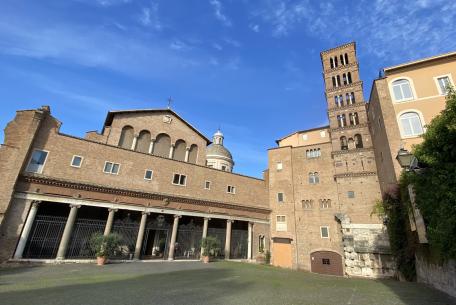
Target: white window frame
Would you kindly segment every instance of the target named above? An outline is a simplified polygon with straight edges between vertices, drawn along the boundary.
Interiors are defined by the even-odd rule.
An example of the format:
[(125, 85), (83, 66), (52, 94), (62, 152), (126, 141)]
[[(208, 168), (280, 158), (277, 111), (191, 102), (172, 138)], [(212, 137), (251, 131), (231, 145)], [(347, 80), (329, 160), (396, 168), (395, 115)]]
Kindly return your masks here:
[(277, 162), (276, 167), (277, 171), (281, 171), (283, 168), (283, 163), (281, 162)]
[[(172, 177), (172, 181), (171, 181), (173, 185), (179, 186), (186, 187), (187, 183), (187, 176), (186, 174), (174, 173), (173, 173)], [(174, 179), (175, 175), (179, 175), (179, 183), (174, 183)], [(184, 183), (185, 184), (180, 184), (181, 178), (183, 176), (185, 176)]]
[[(71, 158), (70, 166), (76, 168), (81, 168), (81, 167), (83, 163), (84, 157), (83, 157), (79, 155), (73, 155), (72, 160)], [(77, 166), (73, 164), (74, 160), (77, 157), (81, 158), (81, 161), (79, 166)]]
[[(279, 232), (286, 232), (287, 230), (287, 220), (286, 215), (276, 215), (276, 231)], [(278, 218), (279, 217), (283, 217), (284, 221), (282, 222), (281, 220), (279, 223)], [(280, 227), (279, 225), (280, 223)]]
[[(111, 161), (105, 161), (103, 168), (103, 173), (114, 175), (118, 175), (120, 171), (121, 165), (122, 164)], [(109, 172), (105, 171), (106, 165), (107, 163), (111, 163), (112, 164), (111, 169), (111, 171)], [(115, 164), (119, 165), (118, 166), (118, 170), (117, 173), (113, 173), (112, 170), (112, 169), (114, 165)]]
[[(204, 185), (204, 189), (209, 190), (211, 189), (211, 181), (207, 180), (206, 180)], [(209, 184), (209, 187), (206, 186)]]
[[(410, 138), (417, 138), (419, 137), (426, 132), (425, 123), (425, 121), (421, 111), (420, 111), (416, 109), (408, 109), (401, 111), (397, 116), (397, 122), (400, 130), (401, 136), (401, 138), (405, 139)], [(423, 133), (418, 135), (405, 135), (403, 127), (401, 121), (401, 116), (406, 113), (408, 113), (409, 112), (413, 112), (417, 113), (421, 122)]]
[[(393, 101), (397, 103), (407, 102), (416, 100), (418, 98), (416, 93), (413, 81), (411, 78), (403, 76), (402, 76), (392, 79), (389, 83), (389, 85), (390, 95)], [(412, 96), (411, 98), (400, 99), (396, 99), (393, 88), (393, 83), (399, 80), (407, 80), (409, 83)]]
[[(26, 172), (41, 174), (42, 174), (43, 171), (50, 153), (49, 151), (42, 149), (33, 149), (32, 153), (30, 156), (28, 163), (27, 162)], [(33, 154), (35, 151), (39, 151), (46, 152), (46, 157), (39, 171), (33, 171), (29, 170), (30, 163), (32, 159), (33, 155)]]
[[(231, 185), (227, 185), (226, 192), (229, 194), (236, 194), (236, 187)], [(232, 189), (231, 190), (231, 191), (228, 190)]]
[[(329, 239), (330, 237), (330, 233), (329, 226), (320, 226), (320, 235), (322, 239)], [(324, 228), (326, 228), (327, 232), (327, 236), (325, 237), (324, 235), (323, 237), (322, 230)]]
[(443, 96), (447, 94), (447, 92), (442, 92), (438, 81), (439, 78), (448, 77), (449, 81), (451, 86), (454, 87), (454, 84), (451, 73), (443, 75), (441, 75), (433, 77), (435, 83), (437, 87), (438, 93)]
[[(144, 180), (151, 181), (153, 180), (153, 172), (154, 174), (153, 170), (149, 169), (146, 169), (144, 173)], [(146, 178), (146, 175), (149, 170), (151, 172), (151, 176), (150, 178)]]

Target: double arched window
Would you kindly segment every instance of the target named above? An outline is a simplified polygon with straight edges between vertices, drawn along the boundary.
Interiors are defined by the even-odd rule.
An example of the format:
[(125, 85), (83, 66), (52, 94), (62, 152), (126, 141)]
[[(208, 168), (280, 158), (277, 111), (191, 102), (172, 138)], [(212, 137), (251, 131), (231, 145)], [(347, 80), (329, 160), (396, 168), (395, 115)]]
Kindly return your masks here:
[(131, 149), (132, 147), (134, 135), (134, 131), (133, 127), (127, 125), (123, 127), (121, 133), (118, 145), (120, 147), (128, 149)]
[(318, 184), (319, 182), (319, 176), (318, 172), (313, 172), (315, 173), (309, 173), (309, 184)]
[(392, 89), (395, 101), (403, 101), (413, 99), (413, 95), (411, 87), (409, 80), (405, 79), (397, 79), (399, 80), (395, 80), (392, 84)]
[(358, 148), (363, 148), (363, 144), (362, 137), (360, 134), (355, 134), (354, 137), (355, 147)]
[(404, 112), (406, 113), (401, 114), (399, 118), (400, 124), (402, 131), (403, 136), (417, 136), (423, 134), (424, 130), (423, 131), (423, 126), (419, 115), (415, 112)]
[(347, 150), (348, 148), (348, 142), (346, 137), (344, 136), (343, 135), (340, 139), (341, 150)]

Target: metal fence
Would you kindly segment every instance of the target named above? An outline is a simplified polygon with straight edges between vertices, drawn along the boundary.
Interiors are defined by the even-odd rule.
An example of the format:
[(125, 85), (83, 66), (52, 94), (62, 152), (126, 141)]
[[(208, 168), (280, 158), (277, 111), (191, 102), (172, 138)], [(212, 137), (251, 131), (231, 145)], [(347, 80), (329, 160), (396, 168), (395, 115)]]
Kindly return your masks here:
[(244, 230), (232, 230), (231, 239), (230, 255), (232, 259), (246, 259), (248, 250), (247, 248), (248, 246), (248, 231)]
[(216, 257), (218, 258), (222, 258), (224, 257), (224, 253), (226, 236), (226, 229), (224, 228), (208, 228), (208, 232), (207, 234), (208, 236), (212, 236), (216, 238), (218, 240), (220, 247), (219, 251), (217, 251), (217, 253)]
[(37, 215), (33, 224), (30, 236), (27, 242), (23, 257), (28, 258), (51, 259), (56, 257), (59, 245), (67, 219), (67, 217)]
[(174, 255), (175, 259), (199, 259), (201, 250), (202, 230), (199, 226), (194, 228), (183, 228), (178, 230), (175, 248), (175, 253)]
[(75, 223), (66, 255), (66, 258), (74, 259), (79, 258), (79, 259), (88, 258), (95, 258), (96, 253), (90, 249), (90, 244), (89, 244), (91, 236), (96, 233), (103, 233), (104, 229), (106, 225), (106, 221), (93, 219), (78, 219)]
[(112, 231), (114, 233), (118, 233), (121, 237), (121, 244), (119, 248), (112, 257), (114, 259), (132, 259), (134, 254), (137, 237), (139, 230), (139, 223), (135, 222), (129, 222), (117, 221), (113, 224)]

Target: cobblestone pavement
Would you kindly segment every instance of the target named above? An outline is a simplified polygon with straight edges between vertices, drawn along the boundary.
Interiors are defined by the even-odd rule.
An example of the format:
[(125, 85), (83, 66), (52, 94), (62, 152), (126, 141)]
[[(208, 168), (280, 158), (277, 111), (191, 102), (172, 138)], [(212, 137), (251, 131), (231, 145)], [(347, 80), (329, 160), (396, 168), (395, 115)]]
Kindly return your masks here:
[(424, 304), (447, 305), (456, 304), (456, 300), (424, 285), (386, 280), (349, 279), (280, 269), (272, 267), (233, 262), (219, 262), (206, 265), (198, 262), (138, 262), (134, 263), (111, 264), (101, 267), (89, 264), (35, 265), (0, 267), (0, 304), (5, 305), (25, 304), (50, 305), (58, 304), (73, 305), (129, 305), (150, 304), (169, 305), (173, 304), (198, 305), (212, 304), (245, 305), (251, 304), (272, 305), (306, 304), (313, 305), (338, 305), (342, 304), (357, 305), (419, 305)]

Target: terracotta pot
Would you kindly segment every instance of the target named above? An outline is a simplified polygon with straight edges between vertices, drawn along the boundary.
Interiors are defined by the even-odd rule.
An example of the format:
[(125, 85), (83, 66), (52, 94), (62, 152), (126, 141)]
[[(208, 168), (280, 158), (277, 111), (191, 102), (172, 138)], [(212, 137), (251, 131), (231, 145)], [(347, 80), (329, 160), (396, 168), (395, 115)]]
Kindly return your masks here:
[(265, 255), (263, 254), (258, 254), (256, 257), (256, 262), (260, 264), (264, 264), (265, 262)]
[(106, 260), (106, 257), (102, 256), (104, 257), (97, 257), (97, 265), (101, 266), (105, 264)]
[(210, 261), (210, 257), (208, 256), (202, 256), (202, 259), (203, 263), (209, 263)]

